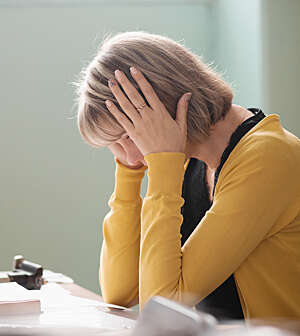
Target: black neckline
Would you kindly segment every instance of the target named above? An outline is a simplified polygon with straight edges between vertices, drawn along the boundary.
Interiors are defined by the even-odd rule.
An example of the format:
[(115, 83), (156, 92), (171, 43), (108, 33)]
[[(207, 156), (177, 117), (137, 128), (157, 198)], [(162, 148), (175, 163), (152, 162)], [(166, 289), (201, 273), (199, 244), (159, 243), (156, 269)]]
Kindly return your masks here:
[[(211, 207), (213, 203), (210, 199), (207, 185), (206, 172), (207, 165), (202, 161), (195, 158), (191, 158), (185, 173), (182, 190), (182, 196), (184, 199), (184, 204), (181, 209), (181, 213), (183, 217), (182, 225), (180, 229), (181, 235), (181, 245), (183, 246), (189, 237), (201, 221), (205, 214)], [(223, 283), (199, 303), (196, 306), (196, 308), (213, 315), (219, 320), (234, 319), (244, 319), (244, 317), (240, 301), (233, 274), (231, 274)], [(253, 127), (261, 120), (265, 117), (261, 110), (256, 109), (249, 109), (254, 115), (247, 119), (242, 124), (238, 126), (231, 136), (227, 146), (222, 154), (219, 165), (216, 171), (214, 185), (214, 189), (221, 170), (230, 153), (241, 138)]]

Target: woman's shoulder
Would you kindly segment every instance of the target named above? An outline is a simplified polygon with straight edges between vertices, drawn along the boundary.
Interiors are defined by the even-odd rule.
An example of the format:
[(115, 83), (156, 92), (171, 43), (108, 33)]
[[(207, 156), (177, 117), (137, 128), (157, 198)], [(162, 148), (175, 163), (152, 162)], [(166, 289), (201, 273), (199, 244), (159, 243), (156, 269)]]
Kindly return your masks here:
[(241, 139), (230, 155), (223, 168), (223, 176), (233, 170), (241, 174), (245, 171), (249, 170), (258, 171), (259, 168), (266, 173), (272, 174), (276, 171), (281, 174), (286, 176), (291, 179), (297, 179), (300, 169), (300, 141), (298, 137), (282, 127), (279, 116), (275, 114), (267, 115), (267, 116), (241, 138)]
[(237, 147), (237, 152), (247, 152), (248, 155), (252, 155), (263, 160), (281, 157), (286, 159), (290, 158), (287, 163), (287, 165), (291, 159), (293, 165), (298, 164), (300, 165), (300, 139), (295, 135), (284, 128), (281, 124), (279, 116), (275, 114), (268, 115), (247, 133), (243, 137)]

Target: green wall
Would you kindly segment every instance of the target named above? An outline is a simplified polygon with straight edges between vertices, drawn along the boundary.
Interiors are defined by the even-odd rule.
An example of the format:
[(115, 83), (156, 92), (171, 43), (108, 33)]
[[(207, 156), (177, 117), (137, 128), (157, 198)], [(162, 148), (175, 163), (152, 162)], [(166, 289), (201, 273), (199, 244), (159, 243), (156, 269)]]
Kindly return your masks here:
[(263, 85), (264, 101), (267, 111), (278, 114), (284, 127), (300, 137), (300, 126), (299, 97), (300, 87), (299, 83), (300, 73), (300, 0), (261, 0), (262, 22), (262, 35), (263, 47), (262, 51), (263, 59), (262, 69), (263, 77)]
[[(297, 101), (299, 70), (299, 1), (260, 0), (167, 1), (163, 2), (129, 1), (130, 5), (119, 1), (112, 5), (105, 1), (86, 1), (84, 6), (74, 0), (75, 7), (71, 6), (72, 1), (62, 1), (60, 7), (50, 6), (51, 2), (43, 1), (43, 7), (38, 7), (34, 1), (27, 1), (30, 6), (18, 6), (19, 2), (0, 1), (0, 32), (1, 48), (0, 65), (1, 183), (0, 206), (1, 240), (0, 270), (10, 269), (13, 256), (19, 254), (48, 268), (71, 276), (79, 284), (98, 293), (98, 271), (99, 255), (102, 238), (102, 221), (108, 210), (107, 202), (114, 187), (114, 164), (112, 155), (105, 149), (91, 149), (81, 140), (76, 124), (74, 101), (74, 88), (71, 84), (83, 66), (87, 64), (95, 53), (104, 33), (134, 30), (143, 30), (168, 36), (178, 41), (184, 40), (187, 47), (202, 55), (206, 61), (214, 61), (219, 71), (225, 72), (225, 78), (232, 83), (235, 90), (235, 102), (244, 106), (262, 106), (267, 113), (279, 113), (287, 128), (300, 135)], [(146, 187), (146, 179), (143, 186), (143, 194)]]
[(99, 253), (102, 239), (102, 221), (108, 210), (107, 202), (114, 186), (114, 164), (112, 155), (107, 149), (91, 149), (81, 140), (76, 124), (74, 102), (74, 88), (71, 84), (83, 66), (92, 58), (104, 33), (132, 30), (142, 30), (167, 35), (179, 41), (185, 40), (185, 44), (197, 52), (209, 55), (210, 24), (207, 4), (171, 5), (136, 5), (126, 6), (94, 5), (78, 8), (36, 8), (0, 8), (0, 38), (1, 44), (0, 79), (1, 111), (0, 115), (1, 133), (1, 186), (0, 205), (1, 241), (0, 270), (10, 269), (13, 256), (19, 254), (48, 268), (71, 275), (77, 283), (95, 291), (99, 291), (98, 280)]
[(225, 78), (231, 83), (235, 93), (233, 102), (246, 107), (261, 107), (262, 103), (261, 86), (261, 79), (262, 75), (260, 70), (261, 64), (261, 45), (260, 6), (260, 0), (248, 0), (244, 1), (230, 0), (220, 0), (215, 2), (212, 8), (214, 16), (214, 33), (211, 40), (214, 41), (214, 58), (216, 63), (221, 70), (225, 72)]

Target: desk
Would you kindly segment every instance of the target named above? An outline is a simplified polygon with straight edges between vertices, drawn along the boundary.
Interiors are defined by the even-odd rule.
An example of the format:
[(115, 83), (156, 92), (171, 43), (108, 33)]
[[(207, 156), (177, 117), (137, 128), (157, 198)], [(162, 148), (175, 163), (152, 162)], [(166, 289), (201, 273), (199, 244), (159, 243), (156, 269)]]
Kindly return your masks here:
[[(72, 293), (72, 295), (79, 297), (98, 301), (103, 302), (103, 300), (101, 296), (96, 294), (95, 293), (75, 284), (63, 284), (59, 285), (61, 286)], [(116, 310), (118, 309), (108, 311), (106, 310), (102, 307), (97, 307), (97, 310), (106, 312), (109, 314), (127, 318), (132, 320), (136, 320), (138, 316), (138, 312), (129, 310), (124, 311)]]
[[(52, 311), (36, 316), (21, 317), (22, 320), (12, 320), (0, 318), (0, 335), (11, 336), (84, 336), (130, 336), (132, 329), (124, 329), (122, 325), (123, 320), (127, 323), (131, 321), (133, 325), (138, 314), (136, 311), (126, 310), (127, 311), (113, 310), (108, 311), (103, 307), (83, 307), (83, 309), (74, 311), (74, 316), (72, 316), (72, 312), (65, 309), (57, 312)], [(62, 284), (61, 287), (68, 291), (73, 295), (84, 299), (88, 299), (103, 302), (101, 296), (90, 291), (75, 284)], [(238, 329), (241, 325), (228, 324), (230, 325), (217, 325), (216, 335), (237, 335)], [(297, 335), (300, 335), (300, 324), (288, 324), (287, 331), (293, 332)], [(263, 324), (282, 328), (283, 325), (270, 323)], [(55, 313), (57, 317), (57, 324), (51, 326), (51, 321), (55, 320)], [(74, 319), (81, 319), (84, 323), (77, 323), (73, 324)], [(8, 324), (15, 325), (15, 328), (2, 326), (6, 322)], [(254, 335), (264, 336), (265, 332), (259, 333), (259, 332)], [(112, 319), (102, 319), (106, 316), (110, 316)], [(33, 327), (26, 329), (26, 323)], [(70, 315), (73, 319), (70, 320)], [(101, 326), (102, 320), (104, 322)], [(115, 328), (115, 330), (110, 329)]]

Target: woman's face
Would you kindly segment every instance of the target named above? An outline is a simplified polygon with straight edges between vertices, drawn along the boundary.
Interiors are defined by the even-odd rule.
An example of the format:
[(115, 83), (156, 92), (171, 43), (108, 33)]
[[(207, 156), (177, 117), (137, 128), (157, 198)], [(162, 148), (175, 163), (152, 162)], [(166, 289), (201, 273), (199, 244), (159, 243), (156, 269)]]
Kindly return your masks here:
[(144, 157), (138, 148), (135, 144), (126, 133), (121, 138), (110, 145), (108, 145), (108, 147), (115, 156), (123, 162), (125, 162), (133, 166), (138, 165), (141, 161), (145, 166), (147, 165), (144, 159)]

